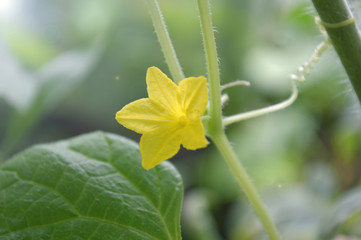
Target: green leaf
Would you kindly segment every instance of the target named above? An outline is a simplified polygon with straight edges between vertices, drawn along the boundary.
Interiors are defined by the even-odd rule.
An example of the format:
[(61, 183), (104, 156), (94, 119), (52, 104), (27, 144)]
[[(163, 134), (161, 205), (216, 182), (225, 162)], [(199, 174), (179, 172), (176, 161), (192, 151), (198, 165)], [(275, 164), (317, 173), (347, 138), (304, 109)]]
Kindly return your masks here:
[(96, 132), (52, 144), (37, 145), (19, 154), (0, 166), (0, 240), (23, 240), (27, 239), (42, 240), (60, 239), (64, 240), (99, 239), (181, 239), (180, 232), (180, 212), (183, 194), (183, 187), (181, 178), (177, 171), (168, 163), (161, 164), (148, 172), (141, 167), (141, 159), (137, 144), (124, 138), (111, 134)]

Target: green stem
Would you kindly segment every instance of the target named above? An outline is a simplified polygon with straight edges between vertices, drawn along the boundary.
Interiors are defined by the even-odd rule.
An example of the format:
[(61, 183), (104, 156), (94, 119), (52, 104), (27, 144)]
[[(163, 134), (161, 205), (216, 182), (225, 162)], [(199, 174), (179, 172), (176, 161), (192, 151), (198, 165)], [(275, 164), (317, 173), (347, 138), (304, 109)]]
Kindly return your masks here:
[[(328, 35), (344, 67), (356, 93), (358, 97), (359, 101), (361, 101), (361, 56), (360, 52), (361, 46), (361, 36), (355, 22), (353, 23), (338, 27), (329, 27), (325, 26)], [(346, 1), (344, 0), (312, 0), (313, 3), (322, 21), (326, 23), (336, 24), (352, 18), (353, 16), (351, 11)]]
[(208, 123), (207, 130), (210, 135), (218, 132), (223, 131), (222, 120), (221, 97), (220, 82), (220, 78), (218, 60), (214, 35), (213, 31), (211, 18), (209, 5), (207, 0), (197, 0), (200, 14), (201, 26), (202, 31), (207, 64), (209, 85), (209, 96), (210, 100), (209, 115), (210, 118)]
[(210, 106), (209, 113), (210, 118), (207, 125), (207, 132), (219, 150), (238, 183), (243, 190), (261, 221), (271, 240), (278, 240), (280, 239), (279, 235), (264, 206), (257, 192), (231, 146), (225, 134), (222, 123), (221, 95), (219, 70), (216, 46), (212, 26), (210, 10), (208, 0), (197, 0), (200, 14), (201, 26), (205, 50), (207, 64), (209, 85)]
[(183, 78), (184, 80), (184, 75), (177, 57), (172, 43), (164, 21), (161, 11), (158, 4), (157, 0), (146, 0), (148, 5), (149, 10), (155, 30), (163, 52), (165, 59), (167, 63), (173, 79), (178, 84)]
[(224, 133), (222, 133), (211, 138), (221, 153), (231, 171), (235, 177), (238, 183), (241, 187), (251, 204), (254, 210), (258, 216), (269, 236), (273, 240), (279, 240), (280, 237), (275, 226), (270, 218), (262, 201), (250, 179), (241, 163), (239, 161), (226, 136)]

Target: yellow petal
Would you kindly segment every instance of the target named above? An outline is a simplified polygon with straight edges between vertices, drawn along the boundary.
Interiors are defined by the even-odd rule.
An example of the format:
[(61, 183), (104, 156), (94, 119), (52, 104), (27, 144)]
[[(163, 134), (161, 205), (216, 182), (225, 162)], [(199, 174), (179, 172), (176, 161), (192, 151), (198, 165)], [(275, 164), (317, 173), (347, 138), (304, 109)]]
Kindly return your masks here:
[(178, 151), (180, 147), (181, 139), (180, 131), (174, 127), (170, 126), (170, 127), (162, 129), (152, 132), (143, 134), (141, 138), (139, 146), (140, 146), (140, 150), (142, 157), (142, 166), (146, 169), (150, 169), (154, 167), (163, 161), (168, 159), (175, 155)]
[(186, 149), (193, 150), (206, 147), (208, 144), (207, 138), (206, 140), (204, 129), (200, 119), (195, 121), (190, 122), (190, 124), (183, 129), (182, 128), (182, 133), (183, 137), (182, 144)]
[(172, 117), (171, 113), (158, 104), (153, 102), (148, 98), (144, 98), (135, 101), (125, 106), (119, 111), (116, 114), (116, 120), (125, 127), (134, 131), (141, 134), (153, 131), (163, 126), (168, 124), (172, 121)]
[(148, 69), (146, 78), (148, 95), (151, 100), (158, 103), (164, 107), (169, 109), (175, 112), (178, 112), (180, 107), (179, 104), (179, 93), (178, 86), (164, 74), (161, 70), (156, 67), (150, 67)]
[(181, 100), (182, 108), (186, 110), (188, 117), (193, 118), (197, 118), (201, 117), (204, 113), (207, 103), (208, 99), (207, 86), (207, 80), (202, 76), (200, 77), (190, 77), (182, 80), (179, 85)]

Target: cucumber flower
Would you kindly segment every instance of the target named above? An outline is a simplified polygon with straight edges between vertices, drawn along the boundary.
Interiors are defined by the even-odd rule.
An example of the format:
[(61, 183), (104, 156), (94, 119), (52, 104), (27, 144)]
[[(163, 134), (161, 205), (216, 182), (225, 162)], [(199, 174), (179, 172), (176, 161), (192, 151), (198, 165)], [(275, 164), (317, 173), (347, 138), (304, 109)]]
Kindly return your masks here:
[(147, 71), (146, 80), (147, 86), (148, 98), (143, 98), (128, 104), (116, 113), (116, 120), (122, 125), (142, 135), (139, 143), (142, 160), (142, 166), (146, 169), (151, 169), (163, 161), (168, 159), (175, 155), (179, 150), (181, 145), (187, 149), (192, 150), (206, 147), (208, 143), (201, 120), (206, 108), (208, 95), (207, 94), (207, 81), (203, 76), (199, 77), (191, 77), (181, 80), (178, 86), (156, 67), (150, 67)]

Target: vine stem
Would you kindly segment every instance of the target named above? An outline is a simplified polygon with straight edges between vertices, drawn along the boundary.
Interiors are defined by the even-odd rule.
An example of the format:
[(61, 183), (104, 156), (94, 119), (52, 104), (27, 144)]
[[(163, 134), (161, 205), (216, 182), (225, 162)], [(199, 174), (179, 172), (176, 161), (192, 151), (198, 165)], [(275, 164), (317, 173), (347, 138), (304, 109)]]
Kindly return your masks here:
[(154, 27), (159, 41), (166, 61), (172, 76), (173, 80), (178, 84), (181, 80), (185, 78), (183, 72), (172, 43), (169, 34), (167, 30), (166, 25), (157, 0), (146, 0)]
[(215, 41), (212, 25), (210, 10), (208, 0), (197, 0), (200, 15), (201, 25), (207, 64), (209, 85), (209, 93), (210, 101), (209, 114), (210, 118), (207, 125), (207, 132), (222, 155), (226, 163), (250, 202), (268, 234), (271, 240), (279, 240), (280, 238), (275, 226), (270, 218), (262, 201), (256, 189), (247, 174), (245, 170), (231, 146), (224, 132), (222, 121), (221, 98), (220, 76), (219, 71), (218, 60)]
[(209, 100), (210, 103), (209, 108), (209, 120), (207, 128), (207, 131), (211, 136), (212, 132), (218, 132), (223, 131), (222, 120), (221, 90), (220, 83), (220, 78), (218, 60), (215, 39), (212, 24), (210, 10), (209, 5), (207, 0), (197, 0), (199, 9), (201, 26), (205, 51), (208, 74)]
[(244, 192), (263, 225), (269, 236), (273, 240), (277, 240), (281, 239), (278, 233), (276, 228), (268, 214), (266, 209), (257, 191), (241, 163), (239, 162), (238, 158), (230, 144), (224, 132), (223, 132), (214, 137), (213, 135), (212, 139), (215, 144), (222, 155), (224, 159), (237, 181), (237, 182)]
[(325, 0), (312, 0), (313, 4), (319, 15), (322, 21), (328, 36), (332, 43), (351, 82), (360, 102), (361, 102), (361, 56), (360, 52), (361, 46), (361, 34), (356, 22), (346, 0), (335, 0), (331, 1)]

